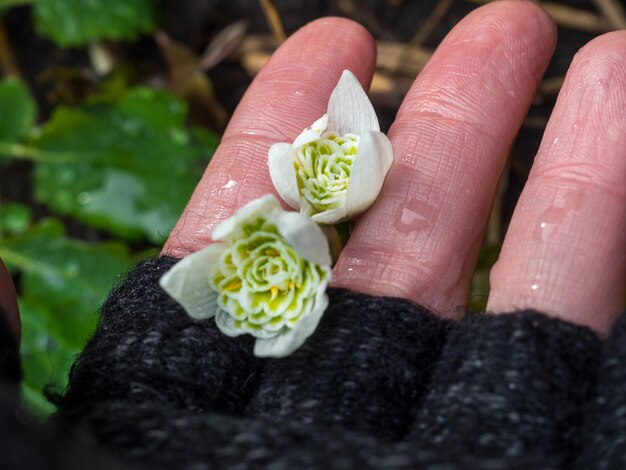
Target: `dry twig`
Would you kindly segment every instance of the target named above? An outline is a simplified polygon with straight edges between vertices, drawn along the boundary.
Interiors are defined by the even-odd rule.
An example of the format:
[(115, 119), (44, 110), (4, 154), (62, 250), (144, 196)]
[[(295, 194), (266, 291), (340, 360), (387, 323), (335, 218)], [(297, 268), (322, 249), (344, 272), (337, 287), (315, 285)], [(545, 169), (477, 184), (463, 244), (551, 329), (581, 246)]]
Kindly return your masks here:
[(350, 18), (366, 27), (375, 37), (386, 40), (395, 40), (395, 34), (379, 19), (379, 15), (373, 10), (361, 2), (353, 0), (331, 0), (331, 4), (345, 15)]
[(561, 88), (564, 81), (564, 76), (555, 77), (549, 78), (544, 79), (539, 88), (539, 94), (548, 96), (551, 95), (557, 95)]
[[(377, 41), (377, 70), (384, 72), (397, 72), (397, 75), (413, 78), (420, 72), (431, 56), (432, 52), (420, 46), (408, 46), (403, 43), (394, 41)], [(248, 35), (241, 42), (239, 46), (233, 53), (234, 57), (240, 60), (250, 75), (255, 75), (265, 63), (278, 45), (275, 39), (269, 35)]]
[[(579, 30), (595, 34), (607, 32), (615, 29), (607, 19), (596, 14), (580, 9), (556, 3), (539, 1), (537, 3), (545, 9), (552, 17), (557, 24), (562, 27)], [(474, 4), (483, 4), (490, 3), (498, 0), (463, 0)]]
[(392, 41), (377, 41), (377, 68), (384, 71), (392, 72), (395, 74), (410, 77), (415, 77), (421, 71), (432, 55), (431, 51), (420, 46), (416, 45), (407, 45), (403, 43)]
[(273, 1), (274, 0), (259, 0), (262, 9), (265, 15), (267, 21), (271, 29), (274, 36), (279, 43), (285, 42), (287, 36), (286, 35), (280, 15)]
[(229, 25), (220, 31), (213, 39), (207, 47), (200, 59), (200, 67), (205, 71), (209, 70), (218, 64), (234, 50), (238, 46), (245, 36), (248, 26), (247, 22), (243, 20), (239, 20)]
[[(376, 70), (370, 90), (371, 98), (374, 103), (385, 107), (394, 108), (399, 106), (410, 87), (414, 79), (421, 71), (432, 55), (432, 52), (420, 46), (410, 45), (393, 41), (377, 41), (378, 52)], [(270, 35), (249, 35), (244, 38), (233, 54), (235, 58), (239, 60), (250, 76), (256, 75), (269, 59), (277, 46), (276, 40)], [(563, 82), (563, 76), (544, 79), (539, 89), (538, 95), (544, 97), (557, 95)]]
[(443, 19), (448, 12), (453, 3), (454, 0), (440, 0), (431, 14), (422, 25), (413, 37), (410, 42), (413, 46), (421, 46), (428, 38)]
[(626, 13), (623, 6), (615, 0), (593, 0), (593, 2), (614, 29), (626, 29)]
[(20, 72), (16, 62), (5, 30), (4, 23), (0, 21), (0, 69), (3, 75), (19, 77), (20, 76)]

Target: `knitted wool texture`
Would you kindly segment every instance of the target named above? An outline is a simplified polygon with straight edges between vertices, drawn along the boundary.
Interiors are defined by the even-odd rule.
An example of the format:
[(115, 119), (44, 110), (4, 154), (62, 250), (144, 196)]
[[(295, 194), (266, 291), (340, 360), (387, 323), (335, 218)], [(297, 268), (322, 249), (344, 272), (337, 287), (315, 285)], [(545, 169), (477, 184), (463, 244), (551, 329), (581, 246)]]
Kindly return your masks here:
[(592, 331), (532, 312), (497, 315), (469, 315), (449, 337), (443, 355), (429, 389), (429, 393), (421, 407), (412, 435), (423, 445), (444, 451), (450, 448), (461, 449), (470, 454), (517, 456), (535, 454), (541, 456), (575, 455), (581, 446), (582, 407), (592, 398), (595, 376), (590, 372), (596, 370), (601, 345)]
[[(299, 351), (284, 360), (254, 358), (251, 337), (230, 338), (219, 333), (212, 320), (194, 322), (158, 287), (157, 280), (175, 261), (162, 258), (142, 263), (105, 302), (99, 327), (72, 370), (69, 389), (59, 408), (57, 420), (136, 464), (162, 468), (233, 468), (268, 466), (275, 468), (384, 468), (558, 468), (570, 465), (583, 441), (589, 444), (588, 459), (604, 458), (608, 469), (626, 463), (623, 451), (603, 454), (581, 427), (583, 404), (592, 395), (600, 343), (590, 331), (530, 311), (498, 316), (470, 316), (456, 325), (438, 319), (419, 306), (403, 300), (373, 297), (341, 290), (330, 290), (331, 303), (318, 329)], [(604, 356), (600, 389), (610, 407), (594, 408), (586, 426), (608, 447), (616, 429), (624, 431), (624, 419), (614, 426), (613, 414), (623, 408), (625, 346)]]
[(584, 434), (585, 444), (584, 450), (577, 464), (579, 468), (604, 470), (626, 468), (626, 316), (622, 315), (603, 347), (603, 358), (598, 373), (597, 393), (593, 401), (589, 404), (586, 415)]
[(81, 420), (91, 407), (103, 400), (122, 400), (137, 404), (156, 402), (182, 410), (219, 412), (233, 416), (265, 417), (278, 421), (287, 420), (340, 426), (360, 431), (371, 432), (384, 438), (399, 437), (405, 433), (412, 419), (412, 409), (422, 392), (443, 344), (449, 323), (436, 318), (420, 307), (404, 300), (364, 296), (343, 290), (330, 290), (331, 303), (316, 333), (293, 355), (284, 359), (259, 360), (252, 355), (252, 338), (245, 336), (231, 338), (220, 333), (212, 319), (199, 322), (192, 320), (158, 285), (157, 280), (176, 260), (162, 258), (146, 262), (131, 275), (103, 306), (100, 326), (73, 368), (70, 385), (60, 412), (65, 421)]

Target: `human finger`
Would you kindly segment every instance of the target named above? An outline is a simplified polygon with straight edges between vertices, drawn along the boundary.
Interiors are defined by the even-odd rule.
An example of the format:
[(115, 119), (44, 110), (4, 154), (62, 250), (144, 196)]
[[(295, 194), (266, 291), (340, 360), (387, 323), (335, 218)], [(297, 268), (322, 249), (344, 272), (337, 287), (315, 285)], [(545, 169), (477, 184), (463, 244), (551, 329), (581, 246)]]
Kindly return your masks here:
[(350, 69), (367, 89), (375, 64), (375, 44), (370, 34), (361, 26), (349, 20), (337, 18), (326, 18), (311, 23), (297, 32), (282, 45), (254, 80), (237, 108), (217, 150), (182, 215), (163, 248), (163, 254), (180, 257), (198, 250), (210, 242), (210, 234), (215, 226), (251, 200), (268, 193), (276, 193), (271, 182), (266, 162), (269, 147), (276, 142), (289, 142), (325, 112), (329, 96), (343, 70)]
[(535, 309), (593, 329), (601, 334), (606, 333), (619, 313), (623, 312), (626, 287), (626, 190), (623, 183), (626, 175), (626, 31), (607, 34), (593, 40), (577, 54), (569, 70), (528, 179), (512, 219), (499, 260), (492, 270), (488, 309), (497, 313), (517, 309)]
[(1, 259), (0, 260), (0, 314), (6, 315), (6, 320), (18, 343), (21, 335), (21, 324), (16, 292), (10, 275)]
[(399, 296), (419, 302), (444, 315), (456, 316), (464, 310), (483, 232), (497, 184), (510, 146), (520, 126), (551, 56), (555, 43), (555, 27), (546, 13), (531, 2), (508, 1), (494, 3), (478, 9), (461, 21), (444, 40), (409, 92), (389, 133), (393, 145), (395, 160), (377, 202), (360, 220), (334, 271), (335, 284), (373, 294)]

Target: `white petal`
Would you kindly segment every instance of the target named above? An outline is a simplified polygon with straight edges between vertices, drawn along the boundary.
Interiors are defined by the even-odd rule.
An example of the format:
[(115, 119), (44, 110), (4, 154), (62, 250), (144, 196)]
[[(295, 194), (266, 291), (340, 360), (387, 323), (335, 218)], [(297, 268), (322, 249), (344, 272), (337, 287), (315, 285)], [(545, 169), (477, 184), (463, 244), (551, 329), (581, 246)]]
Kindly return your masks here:
[(270, 176), (276, 190), (284, 201), (291, 207), (297, 210), (300, 208), (299, 203), (300, 196), (297, 184), (296, 174), (292, 155), (290, 155), (291, 145), (286, 143), (278, 143), (271, 146), (268, 155), (268, 164)]
[(218, 309), (217, 298), (217, 293), (210, 288), (208, 281), (209, 277), (219, 264), (219, 259), (225, 248), (222, 243), (216, 243), (206, 247), (200, 251), (187, 256), (176, 264), (160, 279), (159, 284), (171, 297), (179, 303), (192, 318), (199, 319), (209, 318), (215, 315)]
[(276, 198), (272, 194), (268, 194), (253, 200), (237, 211), (234, 215), (217, 225), (212, 232), (211, 236), (214, 241), (224, 240), (232, 236), (236, 237), (242, 225), (249, 219), (260, 215), (263, 216), (281, 207)]
[(273, 357), (277, 358), (286, 357), (302, 346), (306, 339), (313, 334), (322, 316), (328, 305), (328, 298), (325, 292), (326, 288), (326, 282), (320, 284), (315, 304), (314, 309), (310, 312), (291, 330), (285, 333), (269, 339), (257, 339), (254, 348), (254, 354), (258, 357)]
[(327, 114), (325, 114), (317, 120), (312, 124), (310, 128), (315, 131), (319, 134), (321, 135), (326, 129), (328, 124), (329, 119)]
[(216, 325), (221, 332), (230, 337), (236, 337), (244, 333), (243, 331), (235, 328), (235, 320), (226, 312), (220, 309), (219, 308), (215, 318)]
[(301, 257), (315, 264), (323, 266), (330, 266), (331, 262), (330, 252), (328, 242), (321, 229), (308, 217), (299, 213), (293, 212), (283, 212), (275, 214), (273, 220), (280, 233), (293, 248), (296, 253)]
[(311, 216), (312, 220), (319, 224), (334, 224), (340, 222), (348, 217), (346, 202), (339, 207), (314, 214)]
[(293, 147), (296, 148), (302, 146), (319, 139), (322, 133), (326, 130), (329, 118), (327, 114), (325, 114), (313, 123), (311, 127), (306, 129), (297, 137), (293, 143)]
[(393, 161), (393, 152), (391, 144), (386, 135), (380, 132), (368, 132), (363, 135), (358, 148), (350, 174), (350, 179), (346, 194), (346, 211), (348, 216), (352, 217), (365, 211), (374, 203), (381, 189), (387, 173)]
[(329, 118), (328, 129), (341, 135), (349, 133), (353, 133), (361, 135), (367, 131), (379, 131), (380, 129), (377, 117), (374, 109), (367, 95), (354, 75), (345, 69), (337, 85), (331, 94), (328, 105), (328, 112)]
[(300, 195), (300, 201), (299, 199), (300, 209), (300, 213), (309, 217), (313, 214), (315, 213), (315, 209), (313, 207), (309, 202), (304, 196)]

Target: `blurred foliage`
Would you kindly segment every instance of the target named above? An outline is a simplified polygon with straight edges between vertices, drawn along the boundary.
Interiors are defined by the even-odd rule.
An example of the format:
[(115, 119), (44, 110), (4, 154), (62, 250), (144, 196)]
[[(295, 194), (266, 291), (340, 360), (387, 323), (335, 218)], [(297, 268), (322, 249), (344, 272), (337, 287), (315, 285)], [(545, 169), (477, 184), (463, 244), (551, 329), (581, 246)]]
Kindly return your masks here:
[[(27, 88), (22, 82), (16, 79), (10, 78), (0, 83), (0, 102), (2, 105), (2, 113), (0, 113), (0, 143), (7, 144), (12, 144), (18, 141), (26, 135), (33, 127), (35, 123), (36, 113), (36, 105)], [(0, 147), (0, 158), (2, 158), (2, 151)]]
[(35, 168), (36, 200), (49, 205), (55, 211), (129, 239), (137, 239), (143, 236), (156, 243), (161, 242), (174, 224), (200, 176), (206, 158), (216, 146), (216, 139), (201, 129), (187, 129), (184, 124), (186, 109), (184, 104), (167, 93), (146, 88), (137, 88), (129, 91), (118, 103), (96, 101), (79, 108), (58, 107), (50, 120), (29, 140), (28, 145), (37, 152), (38, 161)]
[(52, 40), (62, 47), (81, 46), (98, 39), (119, 40), (129, 40), (136, 39), (139, 34), (152, 31), (155, 27), (156, 22), (155, 1), (149, 0), (36, 0), (34, 6), (34, 20), (37, 31), (42, 35)]
[(39, 34), (53, 41), (61, 47), (77, 47), (84, 46), (93, 41), (102, 40), (134, 40), (142, 34), (153, 31), (157, 25), (156, 4), (155, 0), (0, 0), (0, 11), (16, 6), (32, 4), (34, 25)]
[[(204, 128), (188, 125), (188, 105), (167, 91), (141, 86), (129, 86), (124, 71), (111, 70), (101, 78), (93, 78), (93, 89), (56, 106), (47, 120), (39, 124), (37, 104), (26, 82), (16, 78), (0, 80), (0, 171), (11, 172), (17, 162), (29, 162), (31, 181), (24, 182), (25, 200), (2, 200), (0, 207), (0, 254), (17, 282), (22, 323), (23, 398), (32, 410), (43, 415), (53, 412), (55, 406), (44, 397), (65, 391), (70, 366), (90, 336), (97, 322), (97, 310), (111, 289), (139, 257), (156, 253), (175, 223), (217, 145), (218, 137)], [(90, 46), (99, 41), (131, 40), (157, 28), (155, 0), (0, 0), (0, 14), (12, 6), (31, 4), (35, 31), (62, 47)], [(90, 77), (98, 77), (102, 71), (95, 70)]]
[(41, 393), (47, 388), (60, 392), (64, 390), (68, 368), (95, 326), (97, 309), (112, 286), (114, 277), (128, 269), (131, 263), (130, 251), (124, 242), (145, 240), (158, 244), (162, 242), (181, 212), (217, 143), (217, 137), (200, 128), (189, 128), (185, 125), (186, 105), (167, 93), (142, 87), (129, 89), (117, 100), (94, 98), (84, 105), (74, 108), (58, 106), (49, 121), (40, 127), (34, 127), (35, 105), (24, 84), (12, 78), (0, 83), (0, 151), (6, 165), (14, 158), (32, 160), (34, 169), (34, 190), (36, 199), (54, 212), (69, 216), (120, 238), (117, 242), (89, 243), (67, 238), (60, 220), (46, 220), (31, 226), (32, 211), (21, 204), (5, 204), (0, 210), (0, 255), (14, 273), (20, 272), (20, 304), (23, 322), (22, 355), (24, 370), (24, 398), (38, 411), (44, 413), (53, 410)]
[(103, 243), (89, 243), (65, 237), (61, 221), (50, 219), (31, 226), (32, 210), (20, 204), (5, 204), (0, 210), (0, 255), (14, 273), (20, 272), (20, 305), (23, 322), (22, 355), (24, 369), (23, 396), (33, 408), (44, 414), (54, 409), (42, 396), (45, 389), (60, 392), (64, 390), (68, 368), (95, 326), (97, 309), (112, 287), (115, 276), (125, 271), (132, 263), (127, 241), (161, 244), (176, 221), (217, 143), (217, 136), (199, 128), (188, 128), (185, 124), (186, 106), (167, 92), (142, 87), (129, 89), (116, 100), (96, 96), (77, 108), (57, 107), (49, 121), (40, 127), (34, 127), (35, 105), (25, 85), (14, 78), (0, 83), (0, 152), (6, 165), (13, 159), (31, 159), (34, 169), (33, 185), (36, 199), (54, 212), (68, 216), (116, 236), (120, 240)]
[(10, 203), (0, 205), (0, 240), (7, 236), (23, 234), (30, 227), (33, 215), (30, 207), (21, 204)]
[(25, 396), (38, 411), (45, 412), (53, 408), (40, 396), (43, 389), (61, 393), (65, 388), (67, 372), (76, 355), (81, 350), (97, 322), (96, 311), (113, 284), (116, 276), (128, 269), (132, 262), (129, 249), (121, 242), (89, 243), (65, 237), (63, 224), (59, 220), (45, 219), (22, 234), (9, 237), (0, 246), (0, 255), (12, 271), (21, 271), (20, 294), (20, 307), (23, 324), (21, 351), (23, 370), (23, 388), (27, 389)]

